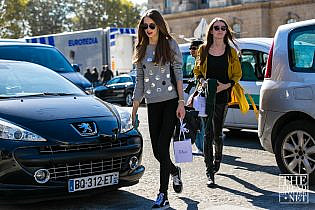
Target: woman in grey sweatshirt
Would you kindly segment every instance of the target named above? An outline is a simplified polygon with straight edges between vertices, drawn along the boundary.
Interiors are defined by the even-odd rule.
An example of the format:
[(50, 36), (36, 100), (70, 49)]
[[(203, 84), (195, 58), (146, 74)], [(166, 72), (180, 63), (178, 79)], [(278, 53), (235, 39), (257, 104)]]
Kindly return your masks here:
[[(167, 194), (170, 174), (172, 175), (174, 191), (178, 193), (182, 192), (181, 169), (173, 164), (170, 158), (169, 149), (172, 135), (178, 118), (183, 119), (185, 114), (183, 95), (182, 68), (182, 57), (177, 43), (170, 35), (167, 28), (165, 20), (157, 10), (148, 10), (141, 19), (138, 25), (138, 34), (134, 57), (134, 61), (137, 66), (137, 74), (135, 90), (134, 89), (132, 119), (135, 126), (136, 114), (140, 103), (144, 97), (147, 104), (150, 138), (155, 158), (160, 162), (160, 188), (157, 198), (152, 207), (153, 208), (163, 208), (169, 206)], [(176, 82), (174, 85), (171, 80), (171, 71), (173, 71)]]

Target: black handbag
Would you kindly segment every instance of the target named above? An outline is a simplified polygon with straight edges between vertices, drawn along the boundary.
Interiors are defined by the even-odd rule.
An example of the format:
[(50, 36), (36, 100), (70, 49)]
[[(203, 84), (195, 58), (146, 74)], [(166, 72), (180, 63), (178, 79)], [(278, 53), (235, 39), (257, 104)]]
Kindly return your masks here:
[[(194, 108), (185, 106), (185, 108), (186, 112), (185, 117), (183, 120), (183, 124), (185, 124), (185, 127), (187, 131), (185, 134), (186, 139), (191, 139), (191, 143), (193, 144), (195, 142), (197, 133), (200, 130), (201, 120), (199, 116), (198, 117), (199, 111), (196, 111)], [(176, 125), (175, 130), (173, 137), (174, 142), (175, 141), (179, 141), (180, 126), (180, 122), (179, 119)]]

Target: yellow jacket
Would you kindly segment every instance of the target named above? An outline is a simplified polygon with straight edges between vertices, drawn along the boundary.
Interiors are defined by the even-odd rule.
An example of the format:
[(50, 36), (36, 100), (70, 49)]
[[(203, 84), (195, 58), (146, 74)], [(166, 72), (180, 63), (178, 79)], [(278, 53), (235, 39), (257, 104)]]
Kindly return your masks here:
[[(249, 110), (249, 105), (244, 94), (244, 91), (240, 84), (238, 83), (242, 76), (242, 72), (240, 62), (237, 53), (235, 49), (231, 47), (231, 57), (232, 58), (228, 57), (228, 75), (229, 79), (234, 81), (235, 83), (232, 89), (231, 94), (231, 103), (230, 101), (229, 105), (235, 104), (238, 104), (242, 112), (245, 113)], [(199, 78), (201, 76), (206, 79), (207, 65), (207, 57), (206, 59), (202, 65), (201, 66), (201, 61), (200, 56), (202, 52), (205, 48), (205, 45), (203, 45), (199, 48), (196, 60), (196, 64), (193, 71), (195, 76), (195, 78)]]

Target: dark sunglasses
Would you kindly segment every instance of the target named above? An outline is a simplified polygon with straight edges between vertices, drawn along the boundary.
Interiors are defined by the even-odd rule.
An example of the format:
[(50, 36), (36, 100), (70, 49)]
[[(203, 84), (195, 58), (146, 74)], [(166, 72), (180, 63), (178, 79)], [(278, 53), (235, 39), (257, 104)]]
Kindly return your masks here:
[(156, 24), (152, 23), (149, 24), (149, 25), (145, 23), (145, 24), (142, 25), (143, 29), (145, 30), (149, 28), (153, 30), (156, 28)]
[(188, 49), (192, 50), (197, 50), (198, 48), (194, 46), (193, 46)]
[(225, 31), (228, 29), (226, 28), (228, 27), (224, 26), (219, 27), (221, 26), (215, 26), (213, 27), (215, 31), (219, 31), (221, 28), (221, 31)]

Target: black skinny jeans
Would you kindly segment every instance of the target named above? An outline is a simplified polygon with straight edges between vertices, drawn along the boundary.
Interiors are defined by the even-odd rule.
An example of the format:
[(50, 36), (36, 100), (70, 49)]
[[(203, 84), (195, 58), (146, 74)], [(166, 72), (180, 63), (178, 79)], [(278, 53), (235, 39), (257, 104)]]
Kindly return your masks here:
[(159, 161), (160, 165), (160, 192), (167, 193), (169, 181), (170, 174), (174, 175), (177, 173), (177, 169), (170, 159), (170, 151), (169, 151), (171, 139), (174, 132), (175, 127), (177, 120), (176, 114), (176, 110), (178, 105), (178, 99), (176, 98), (171, 100), (155, 103), (147, 104), (149, 129), (152, 147), (155, 158)]
[(223, 126), (225, 119), (227, 111), (227, 104), (215, 104), (215, 106), (213, 114), (212, 122), (210, 125), (210, 129), (206, 129), (205, 131), (204, 146), (204, 150), (205, 162), (207, 169), (207, 174), (213, 173), (214, 166), (213, 161), (213, 141), (215, 145), (215, 160), (221, 161), (222, 159), (223, 142), (222, 133)]

